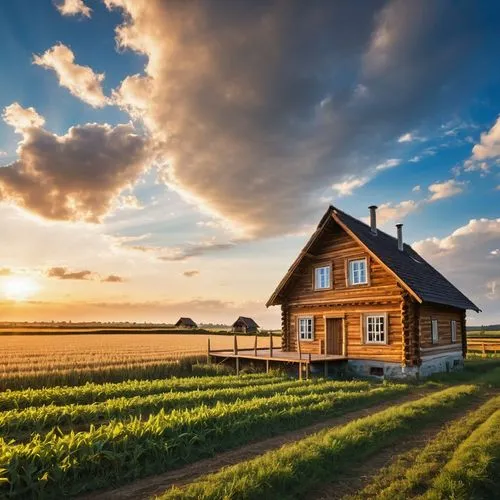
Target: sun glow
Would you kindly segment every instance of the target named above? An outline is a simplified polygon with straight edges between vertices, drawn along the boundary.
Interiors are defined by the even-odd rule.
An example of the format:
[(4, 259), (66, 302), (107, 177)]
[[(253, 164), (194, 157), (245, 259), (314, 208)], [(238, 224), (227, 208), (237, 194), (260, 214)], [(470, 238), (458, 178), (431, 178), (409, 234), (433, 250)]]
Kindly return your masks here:
[(27, 300), (37, 293), (40, 287), (34, 279), (27, 277), (15, 276), (17, 277), (12, 277), (5, 280), (2, 286), (5, 297), (10, 300), (19, 301), (25, 301)]

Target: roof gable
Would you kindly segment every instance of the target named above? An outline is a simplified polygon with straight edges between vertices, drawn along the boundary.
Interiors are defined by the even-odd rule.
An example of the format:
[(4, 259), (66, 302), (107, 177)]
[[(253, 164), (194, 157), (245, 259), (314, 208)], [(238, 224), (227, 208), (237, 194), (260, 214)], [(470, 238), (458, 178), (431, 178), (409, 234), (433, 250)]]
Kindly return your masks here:
[(388, 270), (406, 290), (420, 302), (432, 302), (464, 309), (471, 309), (479, 312), (479, 308), (474, 304), (442, 275), (407, 244), (404, 244), (403, 251), (398, 250), (397, 239), (378, 229), (375, 236), (368, 225), (334, 207), (330, 206), (322, 218), (315, 232), (288, 271), (267, 303), (267, 306), (278, 304), (277, 298), (292, 278), (294, 273), (308, 252), (321, 235), (328, 222), (332, 219), (364, 248)]

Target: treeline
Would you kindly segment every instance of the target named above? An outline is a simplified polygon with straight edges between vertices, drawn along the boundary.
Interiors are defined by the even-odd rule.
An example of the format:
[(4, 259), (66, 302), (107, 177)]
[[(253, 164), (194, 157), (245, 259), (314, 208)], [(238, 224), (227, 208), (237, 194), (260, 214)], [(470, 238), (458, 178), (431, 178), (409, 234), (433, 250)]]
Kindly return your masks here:
[(467, 326), (467, 328), (466, 328), (468, 332), (478, 332), (482, 331), (486, 332), (491, 331), (500, 331), (500, 324), (496, 324), (492, 325), (472, 326)]

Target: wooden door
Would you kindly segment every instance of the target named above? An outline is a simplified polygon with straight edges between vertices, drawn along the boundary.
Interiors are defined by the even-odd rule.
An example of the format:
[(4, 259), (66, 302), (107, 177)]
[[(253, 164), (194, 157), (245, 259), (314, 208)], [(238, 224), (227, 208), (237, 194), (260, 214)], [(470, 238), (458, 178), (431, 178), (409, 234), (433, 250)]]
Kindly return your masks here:
[(343, 327), (341, 318), (326, 318), (326, 344), (327, 354), (343, 356)]

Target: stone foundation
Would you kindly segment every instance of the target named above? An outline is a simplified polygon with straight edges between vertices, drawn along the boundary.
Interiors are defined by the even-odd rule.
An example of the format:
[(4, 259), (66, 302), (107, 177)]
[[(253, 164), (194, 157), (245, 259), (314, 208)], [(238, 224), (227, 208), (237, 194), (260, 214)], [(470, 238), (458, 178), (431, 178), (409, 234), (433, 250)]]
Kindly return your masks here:
[(464, 365), (464, 360), (461, 352), (449, 353), (425, 357), (420, 366), (407, 367), (403, 366), (399, 363), (370, 360), (348, 360), (348, 367), (350, 371), (359, 376), (368, 377), (374, 377), (390, 379), (409, 379), (424, 378), (434, 373), (447, 372), (462, 370)]

